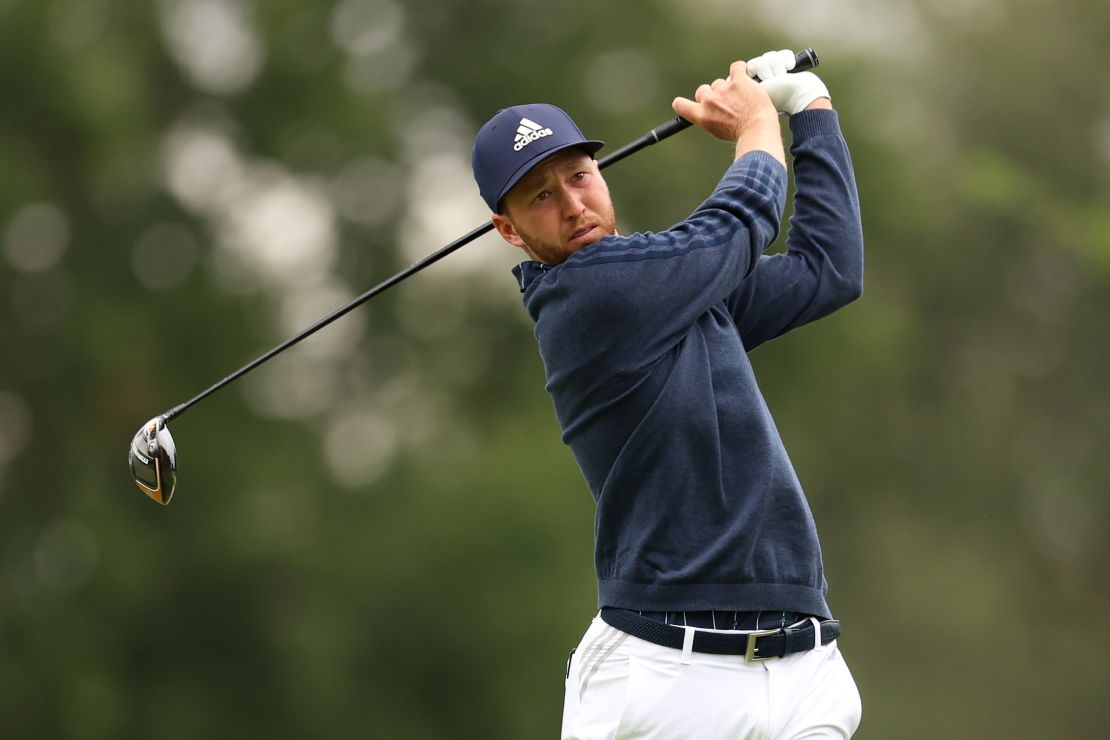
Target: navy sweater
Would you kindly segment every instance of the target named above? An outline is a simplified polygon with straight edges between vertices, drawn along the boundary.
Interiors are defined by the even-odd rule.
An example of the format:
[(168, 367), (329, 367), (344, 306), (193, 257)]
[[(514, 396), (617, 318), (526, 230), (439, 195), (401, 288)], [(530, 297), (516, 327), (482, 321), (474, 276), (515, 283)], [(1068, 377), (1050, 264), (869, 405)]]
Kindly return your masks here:
[(764, 152), (747, 153), (730, 167), (712, 195), (686, 220), (665, 231), (603, 238), (553, 267), (527, 261), (514, 269), (535, 331), (565, 443), (571, 447), (596, 502), (595, 553), (600, 605), (643, 610), (787, 610), (829, 617), (821, 553), (812, 513), (757, 383), (747, 353), (764, 342), (825, 315), (856, 298), (862, 290), (863, 244), (857, 194), (849, 154), (834, 111), (803, 111), (790, 119), (796, 190), (786, 252), (770, 256), (761, 254), (776, 238), (785, 203), (787, 170)]

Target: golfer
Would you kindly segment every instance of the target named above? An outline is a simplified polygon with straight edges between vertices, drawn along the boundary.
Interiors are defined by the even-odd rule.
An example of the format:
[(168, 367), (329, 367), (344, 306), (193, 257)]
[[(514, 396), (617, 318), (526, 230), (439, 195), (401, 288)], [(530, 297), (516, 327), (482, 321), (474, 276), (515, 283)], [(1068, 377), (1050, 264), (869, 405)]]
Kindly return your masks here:
[[(596, 502), (595, 555), (600, 611), (568, 662), (562, 736), (566, 740), (615, 739), (848, 738), (862, 717), (859, 693), (836, 644), (841, 630), (826, 601), (827, 586), (814, 519), (753, 373), (747, 353), (769, 340), (830, 313), (860, 296), (862, 288), (862, 232), (851, 160), (825, 85), (810, 71), (790, 75), (794, 53), (779, 51), (731, 64), (728, 77), (698, 86), (693, 99), (675, 98), (674, 111), (719, 139), (735, 143), (735, 159), (707, 199), (685, 220), (664, 231), (618, 235), (612, 200), (593, 155), (603, 144), (586, 138), (567, 114), (550, 104), (520, 105), (500, 111), (480, 129), (473, 151), (474, 175), (498, 233), (528, 257), (513, 270), (532, 319), (564, 442), (571, 447)], [(796, 192), (785, 252), (762, 254), (776, 240), (786, 200), (787, 171), (778, 113), (788, 114)]]

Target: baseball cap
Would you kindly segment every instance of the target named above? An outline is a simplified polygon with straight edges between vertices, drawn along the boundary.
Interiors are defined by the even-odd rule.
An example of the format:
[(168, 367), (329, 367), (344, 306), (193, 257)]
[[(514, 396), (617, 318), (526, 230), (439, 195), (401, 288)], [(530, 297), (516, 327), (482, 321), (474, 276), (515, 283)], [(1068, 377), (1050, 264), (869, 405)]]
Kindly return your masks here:
[(481, 127), (476, 138), (472, 155), (473, 173), (481, 194), (491, 211), (496, 211), (501, 198), (532, 168), (553, 153), (572, 147), (581, 147), (593, 155), (605, 142), (586, 139), (569, 115), (558, 107), (548, 104), (524, 104), (502, 109)]

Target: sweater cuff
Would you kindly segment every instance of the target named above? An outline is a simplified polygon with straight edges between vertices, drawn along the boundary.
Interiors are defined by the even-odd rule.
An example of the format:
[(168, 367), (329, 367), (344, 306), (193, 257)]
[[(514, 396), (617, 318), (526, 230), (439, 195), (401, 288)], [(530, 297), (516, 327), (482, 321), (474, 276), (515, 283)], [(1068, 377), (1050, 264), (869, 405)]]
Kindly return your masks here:
[(786, 173), (786, 168), (778, 159), (768, 152), (761, 150), (754, 150), (745, 153), (733, 163), (732, 167), (749, 164), (750, 163), (754, 165), (757, 171), (765, 171), (768, 167), (777, 175), (780, 171), (784, 176)]
[(745, 153), (733, 163), (725, 179), (740, 177), (736, 184), (741, 184), (754, 191), (764, 193), (776, 206), (780, 219), (785, 205), (788, 176), (786, 166), (770, 153), (760, 150), (753, 150)]
[[(781, 195), (784, 199), (788, 176), (787, 168), (775, 157), (769, 153), (761, 150), (748, 151), (731, 165), (730, 170), (744, 172), (744, 178), (753, 178), (757, 181), (768, 184), (773, 188), (776, 198)], [(754, 187), (754, 182), (748, 182), (749, 187)]]
[(840, 131), (837, 111), (832, 109), (816, 109), (803, 111), (789, 117), (789, 124), (792, 136), (795, 141), (813, 136), (826, 135), (839, 135)]

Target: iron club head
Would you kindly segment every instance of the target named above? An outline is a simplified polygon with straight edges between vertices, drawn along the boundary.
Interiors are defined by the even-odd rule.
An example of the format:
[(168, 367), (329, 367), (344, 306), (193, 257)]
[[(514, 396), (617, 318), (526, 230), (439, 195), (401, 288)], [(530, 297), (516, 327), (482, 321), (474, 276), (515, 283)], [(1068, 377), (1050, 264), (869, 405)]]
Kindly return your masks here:
[(176, 481), (176, 446), (164, 418), (160, 416), (149, 421), (138, 430), (131, 443), (128, 456), (129, 464), (136, 484), (143, 493), (160, 504), (168, 505), (175, 489)]

